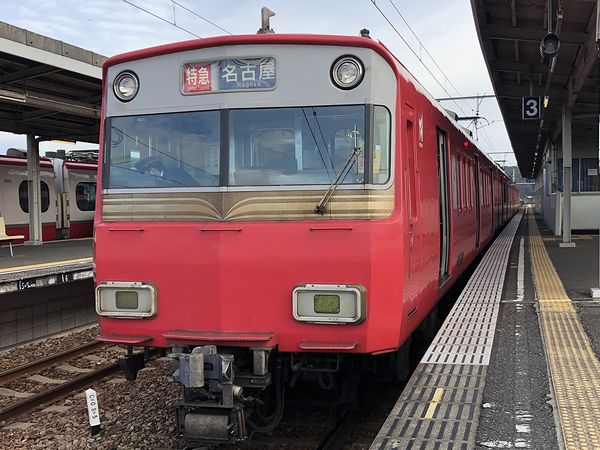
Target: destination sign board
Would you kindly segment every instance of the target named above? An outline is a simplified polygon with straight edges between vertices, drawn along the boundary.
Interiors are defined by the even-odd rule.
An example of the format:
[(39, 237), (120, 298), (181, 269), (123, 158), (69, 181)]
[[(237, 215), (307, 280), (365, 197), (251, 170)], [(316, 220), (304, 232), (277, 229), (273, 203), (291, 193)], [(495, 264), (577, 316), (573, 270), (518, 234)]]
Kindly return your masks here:
[(189, 62), (182, 65), (182, 93), (186, 95), (227, 91), (262, 90), (269, 90), (275, 88), (277, 80), (276, 61), (274, 57), (264, 57), (262, 58), (240, 59), (226, 59), (215, 61)]

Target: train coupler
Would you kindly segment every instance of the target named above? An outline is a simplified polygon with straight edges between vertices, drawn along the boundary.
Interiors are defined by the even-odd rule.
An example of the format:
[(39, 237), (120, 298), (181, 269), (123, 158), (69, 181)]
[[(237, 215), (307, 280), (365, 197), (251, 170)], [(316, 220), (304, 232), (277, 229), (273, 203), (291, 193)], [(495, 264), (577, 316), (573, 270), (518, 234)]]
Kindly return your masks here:
[(175, 370), (170, 380), (182, 384), (183, 399), (176, 404), (176, 414), (177, 432), (188, 444), (197, 445), (235, 443), (247, 439), (244, 412), (245, 407), (241, 387), (234, 384), (233, 363), (234, 359), (233, 355), (218, 354), (216, 346), (209, 345), (194, 348), (191, 353), (183, 353), (173, 354), (174, 366)]

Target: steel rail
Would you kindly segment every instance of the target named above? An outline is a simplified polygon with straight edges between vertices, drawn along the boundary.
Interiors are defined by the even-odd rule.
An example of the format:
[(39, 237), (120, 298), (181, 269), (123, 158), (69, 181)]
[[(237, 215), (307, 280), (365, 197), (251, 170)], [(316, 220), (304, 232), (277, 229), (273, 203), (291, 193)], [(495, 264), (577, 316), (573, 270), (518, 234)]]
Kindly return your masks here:
[(70, 395), (75, 391), (87, 387), (92, 383), (114, 374), (121, 370), (117, 361), (93, 371), (80, 375), (59, 385), (54, 386), (44, 391), (18, 401), (1, 409), (0, 410), (0, 422), (4, 421), (36, 408), (44, 404), (51, 403)]
[(317, 450), (333, 450), (341, 448), (346, 441), (349, 434), (357, 423), (358, 417), (362, 415), (357, 411), (343, 413), (343, 416), (326, 435), (317, 448)]
[(72, 359), (76, 357), (90, 353), (106, 345), (106, 344), (96, 341), (81, 345), (65, 351), (28, 363), (0, 372), (0, 385), (2, 385), (23, 377), (25, 375), (48, 367), (55, 364)]

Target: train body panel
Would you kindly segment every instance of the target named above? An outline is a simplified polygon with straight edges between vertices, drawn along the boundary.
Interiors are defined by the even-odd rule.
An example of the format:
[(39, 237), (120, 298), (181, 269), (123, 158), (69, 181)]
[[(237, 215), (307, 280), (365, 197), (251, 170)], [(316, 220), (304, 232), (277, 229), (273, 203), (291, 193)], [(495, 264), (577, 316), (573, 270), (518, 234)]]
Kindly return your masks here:
[[(354, 334), (358, 343), (349, 352), (375, 353), (397, 349), (452, 284), (444, 280), (457, 278), (510, 215), (507, 207), (502, 208), (501, 174), (439, 107), (435, 106), (406, 69), (381, 45), (353, 38), (309, 36), (219, 38), (205, 44), (186, 43), (115, 57), (106, 65), (105, 114), (116, 123), (127, 125), (127, 118), (171, 113), (221, 110), (234, 111), (227, 121), (234, 121), (236, 109), (307, 106), (314, 108), (363, 103), (384, 106), (389, 113), (391, 158), (389, 181), (383, 186), (364, 186), (372, 189), (368, 202), (377, 201), (382, 191), (394, 193), (393, 204), (375, 212), (373, 208), (345, 213), (343, 202), (332, 196), (330, 216), (318, 217), (311, 210), (324, 189), (301, 192), (312, 200), (307, 204), (288, 206), (295, 214), (289, 215), (281, 204), (293, 189), (228, 187), (218, 193), (204, 189), (158, 190), (143, 186), (106, 186), (101, 193), (96, 223), (98, 283), (135, 280), (157, 284), (159, 314), (153, 320), (143, 321), (100, 317), (103, 329), (118, 336), (133, 324), (141, 334), (152, 336), (151, 345), (169, 345), (164, 335), (174, 329), (222, 331), (257, 331), (277, 333), (279, 345), (286, 351), (302, 351), (299, 329), (311, 329), (315, 341)], [(291, 289), (301, 283), (358, 284), (368, 288), (368, 320), (358, 325), (337, 327), (293, 322), (289, 300)], [(274, 56), (278, 68), (277, 88), (189, 95), (182, 91), (180, 70), (187, 64), (231, 58), (248, 58)], [(281, 309), (273, 316), (262, 316), (263, 307), (257, 309), (260, 318), (248, 321), (243, 314), (237, 315), (241, 292), (227, 285), (225, 277), (243, 278), (251, 293), (263, 283), (271, 260), (281, 262), (280, 268), (290, 276), (278, 275), (272, 288), (277, 306), (287, 304), (287, 314)], [(313, 67), (328, 67), (338, 56), (353, 54), (366, 64), (365, 80), (351, 93), (336, 88), (328, 77), (300, 81), (297, 74)], [(449, 212), (446, 273), (440, 273), (440, 196), (438, 180), (440, 134), (445, 139)], [(135, 102), (122, 102), (109, 92), (112, 81), (125, 69), (133, 71), (148, 85), (162, 85), (162, 90), (141, 90)], [(249, 238), (240, 230), (237, 245), (230, 248), (224, 231), (214, 230), (214, 241), (189, 234), (189, 223), (217, 223), (240, 222), (241, 229), (248, 227), (258, 233)], [(373, 298), (372, 288), (401, 312), (389, 330), (394, 339), (369, 339), (368, 328), (385, 302)], [(342, 230), (350, 230), (337, 245), (335, 233), (323, 234), (329, 246), (316, 245), (297, 231), (310, 229), (311, 220), (328, 219)], [(128, 133), (113, 126), (112, 152), (122, 151), (124, 158), (148, 159), (153, 152), (151, 133), (147, 142), (127, 154)], [(125, 258), (114, 250), (127, 248), (156, 253), (160, 261), (178, 255), (175, 268), (162, 274), (147, 260), (134, 270), (139, 256), (132, 252)], [(388, 227), (389, 220), (395, 224), (395, 232), (381, 234), (388, 247), (398, 240), (394, 252), (371, 252), (371, 240), (353, 239), (363, 225), (368, 236), (380, 236), (378, 229)], [(318, 275), (343, 254), (344, 238), (351, 240), (349, 256), (353, 262), (328, 277)], [(393, 288), (378, 289), (369, 275), (374, 264), (386, 267), (384, 280), (395, 279)], [(266, 236), (281, 235), (282, 242), (272, 241), (289, 260), (279, 255), (259, 256)], [(171, 305), (175, 298), (185, 306), (188, 301), (195, 311), (208, 310), (201, 318), (183, 317)], [(129, 234), (110, 231), (124, 223), (125, 229), (144, 229), (137, 244), (120, 238)], [(158, 236), (176, 229), (188, 238), (174, 240), (170, 249)], [(270, 210), (258, 203), (262, 197), (244, 194), (247, 190), (271, 193), (267, 200), (278, 204)], [(260, 268), (251, 278), (257, 280), (258, 286), (245, 279), (250, 252), (259, 252), (250, 266)], [(200, 276), (187, 288), (174, 287), (191, 277), (193, 266), (212, 275)], [(314, 252), (305, 258), (293, 259), (301, 250), (284, 245), (287, 238)], [(184, 290), (203, 290), (203, 300), (185, 299)], [(324, 247), (333, 260), (311, 264)], [(349, 197), (352, 188), (341, 185), (336, 196)], [(123, 183), (130, 172), (119, 178), (113, 165), (112, 183)], [(164, 67), (170, 67), (170, 81), (165, 82)], [(301, 268), (307, 266), (317, 270), (303, 275)], [(200, 202), (208, 211), (189, 207)], [(185, 247), (193, 248), (201, 257), (194, 257)], [(257, 303), (250, 292), (247, 302)], [(352, 215), (369, 222), (354, 221)], [(272, 326), (275, 321), (287, 326)], [(153, 136), (160, 145), (161, 136)], [(250, 184), (256, 182), (249, 173)]]
[[(176, 330), (273, 333), (280, 351), (298, 351), (304, 341), (337, 342), (354, 342), (356, 352), (377, 352), (397, 348), (400, 344), (398, 317), (402, 317), (402, 240), (395, 236), (396, 226), (393, 219), (373, 228), (367, 223), (352, 223), (351, 229), (320, 229), (318, 222), (288, 223), (243, 223), (234, 231), (220, 225), (203, 232), (198, 225), (187, 224), (133, 223), (129, 226), (144, 231), (133, 231), (120, 225), (101, 224), (96, 228), (97, 243), (96, 258), (104, 262), (97, 270), (97, 280), (115, 279), (114, 273), (126, 273), (128, 278), (154, 282), (160, 289), (156, 319), (146, 321), (112, 320), (111, 333), (126, 335), (134, 328), (137, 334), (156, 337), (149, 345), (168, 346), (163, 334)], [(291, 293), (296, 286), (309, 283), (361, 285), (367, 292), (366, 320), (356, 326), (322, 324), (315, 330), (315, 324), (295, 321), (291, 313)], [(113, 243), (124, 248), (132, 246), (163, 251), (145, 253), (143, 266), (139, 262), (139, 255), (129, 251), (118, 255), (102, 244), (99, 236), (109, 232)], [(321, 264), (313, 264), (316, 256)]]
[(66, 206), (68, 214), (63, 227), (68, 230), (68, 237), (72, 239), (92, 236), (93, 232), (93, 221), (95, 205), (96, 187), (96, 179), (97, 165), (78, 162), (67, 161), (64, 163), (63, 180), (63, 203), (66, 198)]

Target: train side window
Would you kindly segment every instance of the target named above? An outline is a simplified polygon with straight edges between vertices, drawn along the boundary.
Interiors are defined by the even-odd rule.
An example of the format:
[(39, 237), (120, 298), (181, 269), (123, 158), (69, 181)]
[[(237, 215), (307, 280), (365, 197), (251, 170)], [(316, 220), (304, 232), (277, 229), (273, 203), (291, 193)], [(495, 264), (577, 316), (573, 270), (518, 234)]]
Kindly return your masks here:
[(75, 194), (76, 203), (78, 208), (82, 211), (92, 211), (95, 209), (96, 187), (96, 182), (81, 182), (76, 185)]
[(453, 209), (456, 210), (458, 206), (458, 198), (457, 198), (459, 190), (457, 188), (457, 157), (453, 157), (452, 160), (452, 195)]
[(486, 170), (484, 179), (485, 181), (484, 201), (484, 206), (489, 206), (489, 191), (490, 193), (489, 186), (489, 174)]
[(481, 203), (482, 206), (486, 206), (486, 202), (487, 184), (487, 174), (486, 172), (482, 170), (481, 172), (482, 176), (482, 184)]
[(472, 160), (468, 158), (468, 184), (467, 182), (468, 198), (469, 208), (473, 208), (473, 189), (474, 185), (473, 180), (473, 167)]
[(471, 183), (471, 177), (469, 171), (469, 161), (467, 157), (466, 156), (464, 160), (465, 176), (465, 209), (469, 209), (471, 205), (471, 189), (470, 191)]
[(372, 162), (373, 184), (384, 184), (389, 180), (390, 174), (390, 166), (389, 162), (390, 148), (390, 114), (386, 108), (381, 106), (375, 106), (373, 117), (373, 150)]
[(468, 208), (468, 191), (467, 187), (468, 179), (468, 168), (467, 161), (466, 157), (462, 157), (462, 167), (463, 181), (462, 185), (463, 189), (463, 206), (465, 210)]
[[(29, 214), (28, 193), (28, 181), (22, 181), (19, 186), (19, 204), (22, 211)], [(49, 207), (49, 189), (47, 184), (43, 181), (40, 182), (41, 192), (41, 212), (43, 213), (48, 211)]]
[(465, 200), (465, 160), (460, 154), (458, 157), (458, 178), (460, 186), (460, 201), (459, 208), (464, 209), (466, 201)]

